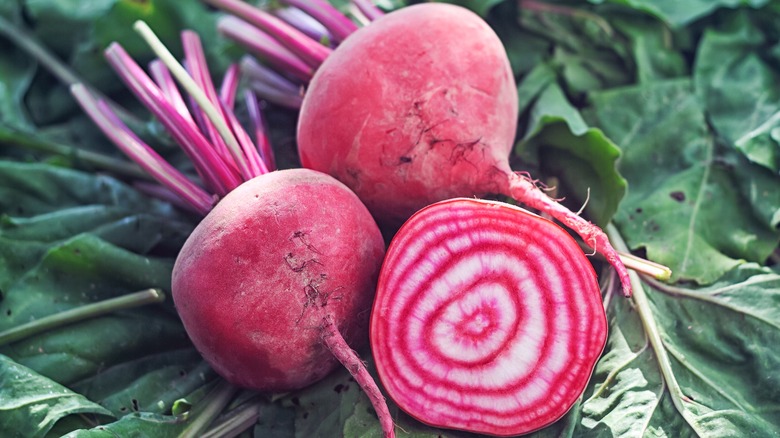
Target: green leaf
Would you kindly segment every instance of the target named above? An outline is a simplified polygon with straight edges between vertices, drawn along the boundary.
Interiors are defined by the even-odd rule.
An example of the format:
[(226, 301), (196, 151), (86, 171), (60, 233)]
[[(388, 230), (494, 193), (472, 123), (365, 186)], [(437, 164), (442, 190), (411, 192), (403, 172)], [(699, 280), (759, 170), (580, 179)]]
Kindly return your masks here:
[[(763, 262), (779, 243), (780, 237), (768, 220), (780, 209), (780, 204), (752, 207), (764, 211), (763, 217), (758, 217), (748, 208), (756, 199), (754, 191), (772, 193), (779, 182), (777, 178), (757, 177), (734, 172), (727, 163), (732, 160), (727, 151), (717, 150), (709, 132), (702, 107), (694, 94), (689, 79), (680, 79), (592, 94), (593, 109), (589, 114), (597, 125), (622, 148), (623, 153), (618, 170), (627, 178), (630, 189), (615, 218), (631, 249), (645, 248), (649, 259), (671, 267), (674, 280), (684, 279), (703, 284), (711, 283), (743, 261)], [(776, 212), (767, 215), (767, 209)]]
[(490, 14), (486, 19), (502, 41), (510, 62), (511, 67), (516, 77), (527, 74), (539, 66), (544, 65), (552, 46), (549, 40), (543, 36), (537, 35), (517, 25), (518, 7), (515, 2), (503, 2), (492, 9)]
[(180, 418), (176, 417), (142, 412), (126, 415), (112, 423), (95, 427), (91, 429), (81, 429), (75, 430), (63, 436), (62, 438), (114, 438), (118, 437), (137, 438), (177, 438), (186, 424)]
[(729, 26), (723, 30), (709, 29), (705, 32), (697, 53), (694, 73), (695, 89), (705, 103), (709, 119), (717, 133), (729, 144), (735, 146), (752, 161), (766, 167), (776, 173), (780, 171), (780, 73), (764, 59), (766, 38), (752, 18), (745, 12), (731, 15)]
[(453, 4), (461, 6), (470, 9), (480, 15), (484, 17), (489, 13), (491, 8), (496, 5), (504, 1), (505, 0), (439, 0), (440, 2)]
[[(35, 63), (19, 50), (11, 47), (5, 40), (0, 32), (0, 43), (6, 47), (0, 53), (0, 125), (12, 126), (16, 128), (28, 129), (31, 127), (27, 110), (23, 102), (24, 97), (33, 79), (36, 69)], [(5, 18), (0, 15), (0, 26), (6, 27), (7, 23)]]
[(523, 29), (551, 42), (551, 62), (560, 73), (564, 88), (569, 94), (577, 96), (591, 91), (631, 83), (633, 69), (626, 45), (609, 22), (586, 7), (572, 7), (561, 5), (552, 5), (542, 2), (533, 0), (520, 2), (519, 19)]
[(696, 20), (706, 16), (723, 7), (733, 8), (744, 5), (756, 8), (760, 7), (768, 3), (768, 0), (690, 0), (683, 1), (673, 0), (588, 0), (592, 3), (603, 3), (605, 2), (623, 5), (651, 14), (663, 20), (673, 27), (678, 27), (686, 25)]
[(5, 437), (44, 437), (59, 421), (68, 416), (80, 414), (97, 415), (110, 418), (111, 412), (97, 404), (53, 381), (15, 362), (6, 356), (0, 354), (0, 429)]
[(557, 80), (557, 75), (553, 67), (546, 63), (542, 63), (534, 67), (523, 79), (518, 85), (518, 95), (519, 111), (521, 114), (529, 112), (534, 108), (533, 105), (541, 93)]
[(677, 78), (688, 75), (689, 68), (684, 55), (678, 46), (676, 40), (679, 36), (662, 23), (645, 15), (623, 14), (616, 14), (610, 22), (620, 34), (626, 37), (630, 43), (630, 50), (636, 74), (636, 83), (646, 83), (666, 79)]
[[(776, 350), (766, 347), (780, 342), (780, 275), (753, 264), (744, 264), (734, 269), (709, 287), (691, 289), (657, 283), (644, 284), (652, 321), (639, 319), (642, 312), (632, 307), (631, 302), (617, 297), (610, 301), (610, 336), (606, 353), (598, 364), (583, 406), (582, 435), (634, 437), (652, 436), (701, 437), (774, 436), (780, 431), (780, 379), (775, 371), (780, 365), (780, 356)], [(660, 354), (650, 345), (646, 330), (658, 332), (664, 354)], [(670, 374), (661, 374), (664, 367)]]
[[(4, 212), (0, 225), (0, 275), (0, 331), (56, 313), (149, 287), (169, 288), (173, 257), (193, 226), (165, 203), (148, 199), (114, 179), (38, 164), (26, 164), (0, 161), (0, 212)], [(174, 401), (214, 378), (214, 374), (193, 349), (175, 312), (169, 303), (123, 311), (83, 321), (26, 338), (0, 348), (1, 353), (59, 383), (68, 385), (119, 416), (142, 410), (147, 414), (169, 412)], [(148, 424), (149, 418), (142, 415), (138, 420)], [(65, 433), (84, 424), (73, 424)]]
[[(553, 83), (546, 86), (540, 93), (531, 110), (531, 120), (529, 130), (524, 139), (518, 144), (517, 149), (526, 162), (539, 163), (544, 174), (555, 176), (559, 182), (560, 195), (564, 196), (570, 208), (577, 210), (587, 201), (584, 214), (595, 223), (603, 226), (610, 221), (626, 191), (626, 182), (616, 170), (616, 163), (620, 155), (620, 149), (598, 129), (589, 128), (579, 113), (569, 102), (557, 84)], [(537, 82), (536, 75), (531, 74), (520, 86), (520, 90), (534, 88), (525, 84), (531, 81)], [(540, 74), (543, 78), (548, 76)]]

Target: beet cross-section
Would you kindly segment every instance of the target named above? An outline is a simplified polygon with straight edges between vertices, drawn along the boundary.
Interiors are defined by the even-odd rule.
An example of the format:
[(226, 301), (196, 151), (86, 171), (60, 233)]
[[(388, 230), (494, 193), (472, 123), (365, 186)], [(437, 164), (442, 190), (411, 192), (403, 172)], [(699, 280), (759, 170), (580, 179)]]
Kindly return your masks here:
[(542, 428), (563, 416), (580, 396), (605, 345), (607, 334), (606, 317), (594, 269), (573, 238), (556, 224), (517, 207), (497, 202), (461, 198), (436, 203), (416, 213), (400, 230), (391, 243), (381, 272), (371, 320), (371, 344), (380, 378), (391, 398), (405, 411), (426, 424), (502, 436), (517, 435)]

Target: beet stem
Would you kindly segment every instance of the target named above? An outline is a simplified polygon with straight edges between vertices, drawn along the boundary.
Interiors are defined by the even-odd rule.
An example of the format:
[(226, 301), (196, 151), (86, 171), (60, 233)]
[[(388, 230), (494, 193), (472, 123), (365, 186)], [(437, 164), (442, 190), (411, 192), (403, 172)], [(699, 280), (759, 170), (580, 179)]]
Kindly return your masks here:
[(233, 63), (227, 69), (219, 89), (219, 99), (229, 108), (233, 111), (235, 104), (235, 100), (239, 84), (240, 74), (240, 69), (237, 64)]
[(68, 310), (42, 317), (30, 322), (0, 332), (0, 346), (12, 343), (66, 325), (127, 309), (155, 303), (160, 303), (166, 298), (160, 289), (147, 289), (141, 291), (84, 305)]
[(316, 68), (327, 58), (331, 50), (308, 36), (283, 20), (264, 11), (248, 3), (237, 0), (203, 0), (208, 4), (236, 15), (271, 35), (283, 45), (295, 53), (311, 67)]
[(221, 111), (212, 104), (209, 98), (185, 69), (175, 58), (144, 21), (136, 21), (133, 28), (140, 34), (154, 52), (168, 68), (182, 86), (196, 101), (200, 109), (204, 111), (209, 120), (213, 123), (220, 135), (227, 145), (237, 166), (245, 177), (251, 178), (247, 161), (238, 142), (224, 119), (221, 115)]
[(617, 272), (623, 287), (623, 292), (626, 297), (631, 297), (632, 287), (628, 272), (619, 255), (612, 246), (606, 234), (597, 226), (589, 222), (555, 201), (545, 194), (529, 179), (516, 173), (509, 173), (509, 180), (508, 195), (514, 199), (530, 207), (552, 216), (574, 231), (591, 247), (604, 256)]
[(223, 380), (218, 383), (200, 402), (193, 406), (192, 410), (189, 414), (189, 424), (178, 436), (178, 438), (193, 438), (202, 436), (204, 431), (224, 409), (238, 392), (238, 388), (232, 384)]
[(322, 42), (330, 42), (334, 40), (333, 36), (325, 26), (310, 15), (298, 8), (292, 7), (284, 7), (273, 10), (274, 15), (275, 15), (302, 32), (314, 40)]
[(105, 50), (105, 55), (108, 62), (127, 86), (141, 102), (156, 116), (204, 175), (210, 175), (205, 181), (212, 183), (208, 188), (219, 195), (223, 195), (239, 185), (241, 181), (230, 162), (226, 162), (224, 157), (208, 142), (190, 116), (183, 116), (174, 105), (167, 99), (165, 95), (118, 43), (113, 43)]
[(385, 399), (373, 378), (368, 371), (365, 365), (355, 351), (348, 345), (343, 337), (336, 327), (332, 322), (330, 317), (323, 318), (322, 335), (323, 340), (329, 349), (339, 361), (350, 373), (368, 396), (378, 416), (385, 437), (390, 438), (395, 437), (394, 428), (394, 424)]
[[(690, 412), (684, 405), (685, 396), (678, 382), (674, 371), (657, 322), (655, 318), (641, 279), (637, 273), (633, 272), (630, 275), (630, 280), (634, 286), (634, 293), (633, 298), (636, 310), (648, 339), (657, 359), (659, 369), (666, 384), (674, 406), (681, 415), (694, 430), (698, 430), (695, 419), (691, 417)], [(607, 231), (617, 247), (623, 251), (628, 251), (627, 245), (614, 225), (608, 225)]]
[(301, 81), (308, 82), (314, 74), (314, 70), (296, 54), (280, 43), (266, 32), (239, 18), (232, 16), (225, 16), (220, 18), (217, 24), (217, 28), (220, 33), (243, 46), (276, 68)]
[(381, 17), (386, 14), (382, 10), (375, 6), (371, 0), (352, 0), (352, 2), (358, 9), (368, 20), (373, 21)]
[(358, 29), (356, 25), (328, 2), (321, 0), (283, 0), (284, 3), (297, 8), (303, 11), (323, 24), (332, 34), (337, 41), (342, 41), (347, 37)]
[(275, 157), (271, 146), (265, 121), (256, 95), (249, 90), (245, 90), (244, 96), (249, 117), (254, 129), (255, 137), (255, 143), (262, 160), (269, 171), (276, 170)]
[(82, 84), (74, 84), (71, 88), (71, 93), (83, 109), (107, 137), (128, 156), (163, 185), (169, 188), (203, 214), (207, 213), (211, 209), (213, 202), (211, 195), (199, 187), (166, 161), (155, 151), (134, 134), (130, 129), (125, 126), (106, 103), (98, 99)]

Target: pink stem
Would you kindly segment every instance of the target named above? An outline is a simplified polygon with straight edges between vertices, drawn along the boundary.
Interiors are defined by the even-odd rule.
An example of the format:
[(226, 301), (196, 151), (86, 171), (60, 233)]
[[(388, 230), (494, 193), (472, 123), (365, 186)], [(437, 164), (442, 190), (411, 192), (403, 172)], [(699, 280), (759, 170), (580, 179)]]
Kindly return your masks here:
[[(167, 100), (188, 124), (195, 126), (195, 123), (189, 110), (180, 93), (172, 76), (167, 68), (158, 58), (149, 63), (150, 74)], [(183, 145), (182, 148), (195, 165), (195, 169), (207, 188), (213, 189), (220, 185), (215, 179), (215, 175), (207, 170), (208, 165), (200, 154)]]
[(326, 1), (320, 0), (281, 0), (285, 3), (303, 11), (324, 25), (333, 35), (336, 41), (342, 41), (359, 28), (338, 10)]
[(300, 109), (304, 98), (298, 94), (292, 94), (284, 92), (264, 82), (255, 80), (250, 80), (248, 86), (262, 99), (269, 102), (292, 109)]
[[(225, 120), (226, 116), (224, 112), (216, 90), (213, 85), (213, 81), (208, 70), (204, 52), (198, 36), (194, 31), (184, 30), (181, 36), (188, 70), (193, 79), (204, 93), (209, 101), (216, 109), (220, 118)], [(227, 147), (226, 141), (210, 119), (201, 112), (200, 117), (209, 137), (220, 153), (238, 169), (243, 179), (247, 180), (253, 177), (251, 169), (245, 157), (241, 154), (236, 153)], [(199, 106), (193, 105), (194, 111), (199, 112), (204, 111)]]
[(197, 214), (204, 215), (204, 213), (195, 209), (192, 205), (185, 201), (178, 195), (168, 188), (156, 183), (141, 181), (133, 181), (132, 186), (138, 190), (150, 196), (169, 203), (181, 209), (193, 212)]
[(532, 208), (548, 214), (576, 232), (584, 240), (586, 244), (602, 254), (615, 269), (621, 282), (625, 296), (630, 297), (632, 289), (627, 270), (620, 259), (619, 255), (610, 243), (607, 236), (601, 229), (552, 199), (544, 193), (527, 177), (514, 173), (509, 173), (509, 179), (508, 196)]
[(358, 384), (368, 396), (378, 416), (385, 437), (390, 438), (395, 437), (393, 420), (384, 397), (378, 387), (375, 381), (366, 368), (364, 363), (356, 353), (346, 342), (341, 334), (332, 322), (330, 317), (323, 318), (322, 337), (325, 344), (334, 355), (355, 379)]
[(302, 86), (293, 82), (272, 69), (267, 67), (248, 55), (244, 55), (240, 61), (241, 72), (250, 79), (265, 83), (286, 93), (294, 95), (302, 95)]
[(314, 40), (322, 42), (329, 41), (335, 41), (330, 32), (318, 21), (308, 14), (297, 8), (291, 7), (277, 8), (273, 12), (275, 15), (302, 32)]
[(385, 15), (385, 14), (382, 10), (375, 6), (371, 0), (352, 0), (352, 2), (361, 12), (368, 20), (373, 21)]
[(299, 57), (265, 32), (241, 19), (231, 16), (226, 16), (219, 19), (217, 26), (220, 33), (237, 42), (280, 70), (304, 82), (311, 80), (315, 70)]
[(249, 117), (254, 128), (255, 134), (255, 143), (262, 159), (269, 171), (276, 170), (276, 166), (274, 154), (268, 137), (267, 130), (260, 106), (256, 95), (247, 89), (244, 94)]
[(158, 58), (149, 63), (149, 69), (150, 75), (158, 86), (164, 95), (166, 100), (173, 106), (180, 115), (189, 121), (194, 122), (188, 108), (177, 87), (175, 81), (166, 66)]
[(191, 181), (171, 165), (127, 128), (106, 102), (96, 99), (87, 89), (84, 85), (79, 83), (71, 86), (71, 92), (83, 109), (107, 137), (121, 150), (159, 182), (172, 191), (189, 204), (198, 212), (205, 216), (211, 209), (214, 202), (214, 197), (206, 192)]
[(215, 182), (215, 187), (211, 188), (220, 196), (226, 194), (242, 182), (239, 177), (217, 153), (196, 127), (179, 114), (172, 104), (168, 102), (162, 92), (146, 74), (124, 50), (119, 44), (113, 42), (105, 52), (108, 61), (123, 81), (143, 104), (156, 116), (204, 175), (209, 175), (208, 180)]
[(316, 68), (327, 58), (332, 50), (313, 40), (300, 31), (278, 18), (262, 10), (240, 0), (204, 0), (207, 4), (232, 13), (242, 18), (246, 21), (270, 34), (283, 45), (295, 53), (311, 67)]
[(226, 106), (232, 110), (235, 105), (235, 100), (240, 78), (240, 67), (236, 64), (231, 64), (226, 71), (221, 84), (219, 92), (219, 99)]
[(268, 173), (268, 169), (259, 154), (259, 152), (249, 136), (243, 128), (234, 114), (230, 109), (223, 105), (222, 108), (229, 126), (233, 132), (246, 159), (249, 173), (249, 179)]

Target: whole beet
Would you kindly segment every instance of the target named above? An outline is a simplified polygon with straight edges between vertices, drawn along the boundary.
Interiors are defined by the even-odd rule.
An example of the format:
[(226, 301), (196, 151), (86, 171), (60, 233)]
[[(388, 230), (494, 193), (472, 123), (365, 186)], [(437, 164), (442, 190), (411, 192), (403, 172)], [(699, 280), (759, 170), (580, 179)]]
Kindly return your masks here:
[(350, 190), (329, 176), (305, 168), (272, 172), (247, 181), (223, 198), (196, 228), (184, 245), (175, 263), (172, 279), (173, 299), (189, 336), (199, 351), (218, 373), (234, 384), (262, 391), (289, 391), (304, 387), (322, 378), (339, 364), (324, 340), (335, 328), (353, 349), (367, 344), (367, 326), (377, 277), (384, 252), (382, 236), (366, 208)]

